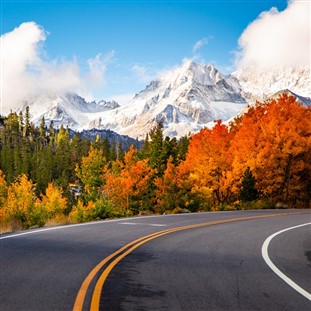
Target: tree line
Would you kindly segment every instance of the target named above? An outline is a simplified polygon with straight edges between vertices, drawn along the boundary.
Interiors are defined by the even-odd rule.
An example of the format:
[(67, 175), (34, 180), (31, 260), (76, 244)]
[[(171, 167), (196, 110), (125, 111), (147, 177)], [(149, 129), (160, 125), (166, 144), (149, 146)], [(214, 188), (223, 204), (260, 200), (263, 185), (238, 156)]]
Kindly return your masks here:
[(0, 121), (0, 219), (3, 223), (13, 221), (25, 228), (35, 225), (43, 226), (49, 219), (60, 219), (65, 217), (69, 222), (80, 222), (111, 217), (136, 215), (140, 213), (161, 213), (191, 211), (226, 210), (243, 208), (310, 207), (311, 191), (311, 140), (310, 107), (304, 107), (293, 97), (283, 95), (279, 98), (263, 103), (258, 103), (227, 126), (218, 120), (212, 129), (206, 128), (191, 136), (179, 139), (163, 137), (163, 125), (159, 124), (148, 133), (142, 148), (136, 150), (133, 146), (128, 150), (122, 150), (117, 145), (111, 146), (109, 141), (98, 138), (93, 142), (80, 138), (78, 133), (70, 139), (68, 129), (61, 128), (56, 132), (52, 124), (46, 128), (44, 118), (37, 129), (29, 120), (29, 109), (24, 115), (13, 113)]

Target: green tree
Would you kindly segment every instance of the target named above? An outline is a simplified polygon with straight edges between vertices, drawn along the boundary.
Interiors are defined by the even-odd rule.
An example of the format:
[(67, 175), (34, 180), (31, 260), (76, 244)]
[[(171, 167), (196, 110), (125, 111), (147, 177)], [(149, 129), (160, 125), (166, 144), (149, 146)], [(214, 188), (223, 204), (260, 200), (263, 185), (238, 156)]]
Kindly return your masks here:
[(240, 186), (239, 196), (240, 200), (244, 202), (248, 202), (256, 200), (258, 197), (258, 191), (256, 188), (256, 180), (251, 171), (250, 167), (247, 167), (246, 171), (244, 172), (242, 180)]
[(86, 201), (96, 201), (100, 194), (100, 186), (102, 186), (104, 182), (103, 173), (104, 166), (106, 165), (106, 160), (103, 155), (103, 149), (96, 149), (91, 146), (89, 152), (87, 156), (82, 158), (81, 165), (76, 165), (76, 172), (77, 176), (81, 181), (83, 183), (86, 194)]
[(67, 188), (70, 182), (74, 181), (73, 178), (74, 167), (71, 161), (71, 153), (69, 133), (69, 129), (68, 128), (65, 130), (62, 125), (56, 137), (56, 148), (54, 160), (55, 160), (54, 165), (54, 178), (57, 184), (63, 186), (63, 188)]

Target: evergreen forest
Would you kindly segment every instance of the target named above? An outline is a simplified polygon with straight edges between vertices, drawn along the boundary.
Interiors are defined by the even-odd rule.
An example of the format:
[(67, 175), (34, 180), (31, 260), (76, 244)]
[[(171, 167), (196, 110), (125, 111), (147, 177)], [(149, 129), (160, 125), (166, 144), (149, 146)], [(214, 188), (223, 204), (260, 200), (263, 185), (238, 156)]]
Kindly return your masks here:
[(165, 137), (163, 133), (163, 124), (158, 124), (148, 133), (141, 148), (130, 147), (125, 151), (120, 145), (98, 137), (93, 142), (82, 138), (78, 132), (72, 138), (68, 128), (54, 129), (52, 121), (47, 127), (43, 118), (39, 127), (35, 127), (30, 121), (29, 108), (24, 114), (11, 113), (6, 117), (0, 117), (0, 216), (1, 232), (55, 224), (83, 222), (125, 216), (188, 212), (266, 208), (311, 208), (311, 109), (300, 104), (294, 97), (285, 94), (278, 98), (249, 107), (246, 113), (237, 117), (228, 125), (216, 120), (214, 128), (204, 128), (200, 132), (180, 139)]

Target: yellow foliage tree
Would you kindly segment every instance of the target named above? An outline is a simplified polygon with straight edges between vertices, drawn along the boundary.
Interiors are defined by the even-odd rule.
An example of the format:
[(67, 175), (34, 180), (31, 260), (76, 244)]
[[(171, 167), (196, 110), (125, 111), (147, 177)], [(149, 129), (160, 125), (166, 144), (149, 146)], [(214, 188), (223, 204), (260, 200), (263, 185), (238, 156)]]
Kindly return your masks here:
[(52, 183), (49, 183), (47, 189), (46, 188), (46, 193), (42, 198), (41, 203), (43, 208), (46, 212), (49, 218), (59, 217), (64, 214), (64, 212), (67, 207), (67, 199), (63, 197), (63, 194), (61, 189), (57, 187)]
[(0, 223), (4, 221), (5, 219), (5, 215), (6, 215), (5, 211), (5, 207), (4, 206), (6, 202), (7, 198), (7, 184), (6, 182), (4, 173), (0, 170)]
[(84, 206), (82, 201), (80, 198), (77, 203), (73, 208), (69, 215), (70, 220), (73, 222), (84, 222), (93, 219), (89, 219), (89, 213), (92, 208), (94, 208), (95, 203), (91, 201), (90, 200), (86, 206)]
[(8, 195), (6, 205), (6, 211), (9, 218), (17, 220), (21, 222), (22, 227), (27, 228), (33, 225), (37, 225), (37, 219), (36, 210), (37, 204), (35, 204), (36, 200), (35, 191), (35, 186), (31, 180), (30, 181), (25, 174), (21, 174), (12, 185), (8, 187)]

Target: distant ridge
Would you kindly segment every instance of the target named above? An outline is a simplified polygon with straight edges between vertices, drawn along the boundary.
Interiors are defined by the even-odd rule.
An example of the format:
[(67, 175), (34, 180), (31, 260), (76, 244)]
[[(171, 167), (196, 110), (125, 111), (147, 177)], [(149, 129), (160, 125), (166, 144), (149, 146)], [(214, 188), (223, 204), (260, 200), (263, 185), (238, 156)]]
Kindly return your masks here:
[(226, 122), (242, 112), (248, 105), (252, 105), (256, 100), (263, 101), (284, 92), (297, 97), (305, 105), (310, 106), (311, 98), (310, 70), (294, 68), (278, 69), (271, 69), (265, 70), (251, 67), (241, 69), (228, 76), (221, 74), (213, 65), (197, 64), (192, 61), (186, 61), (181, 65), (172, 70), (168, 71), (156, 80), (152, 81), (128, 103), (122, 106), (114, 101), (87, 102), (83, 97), (73, 93), (60, 94), (54, 95), (46, 94), (26, 99), (20, 110), (24, 110), (29, 105), (32, 123), (39, 125), (43, 115), (48, 125), (53, 119), (54, 127), (67, 126), (75, 131), (94, 130), (110, 130), (119, 134), (141, 139), (159, 122), (163, 123), (164, 134), (170, 137), (179, 137), (196, 132), (205, 127), (213, 126), (214, 120), (221, 119)]

